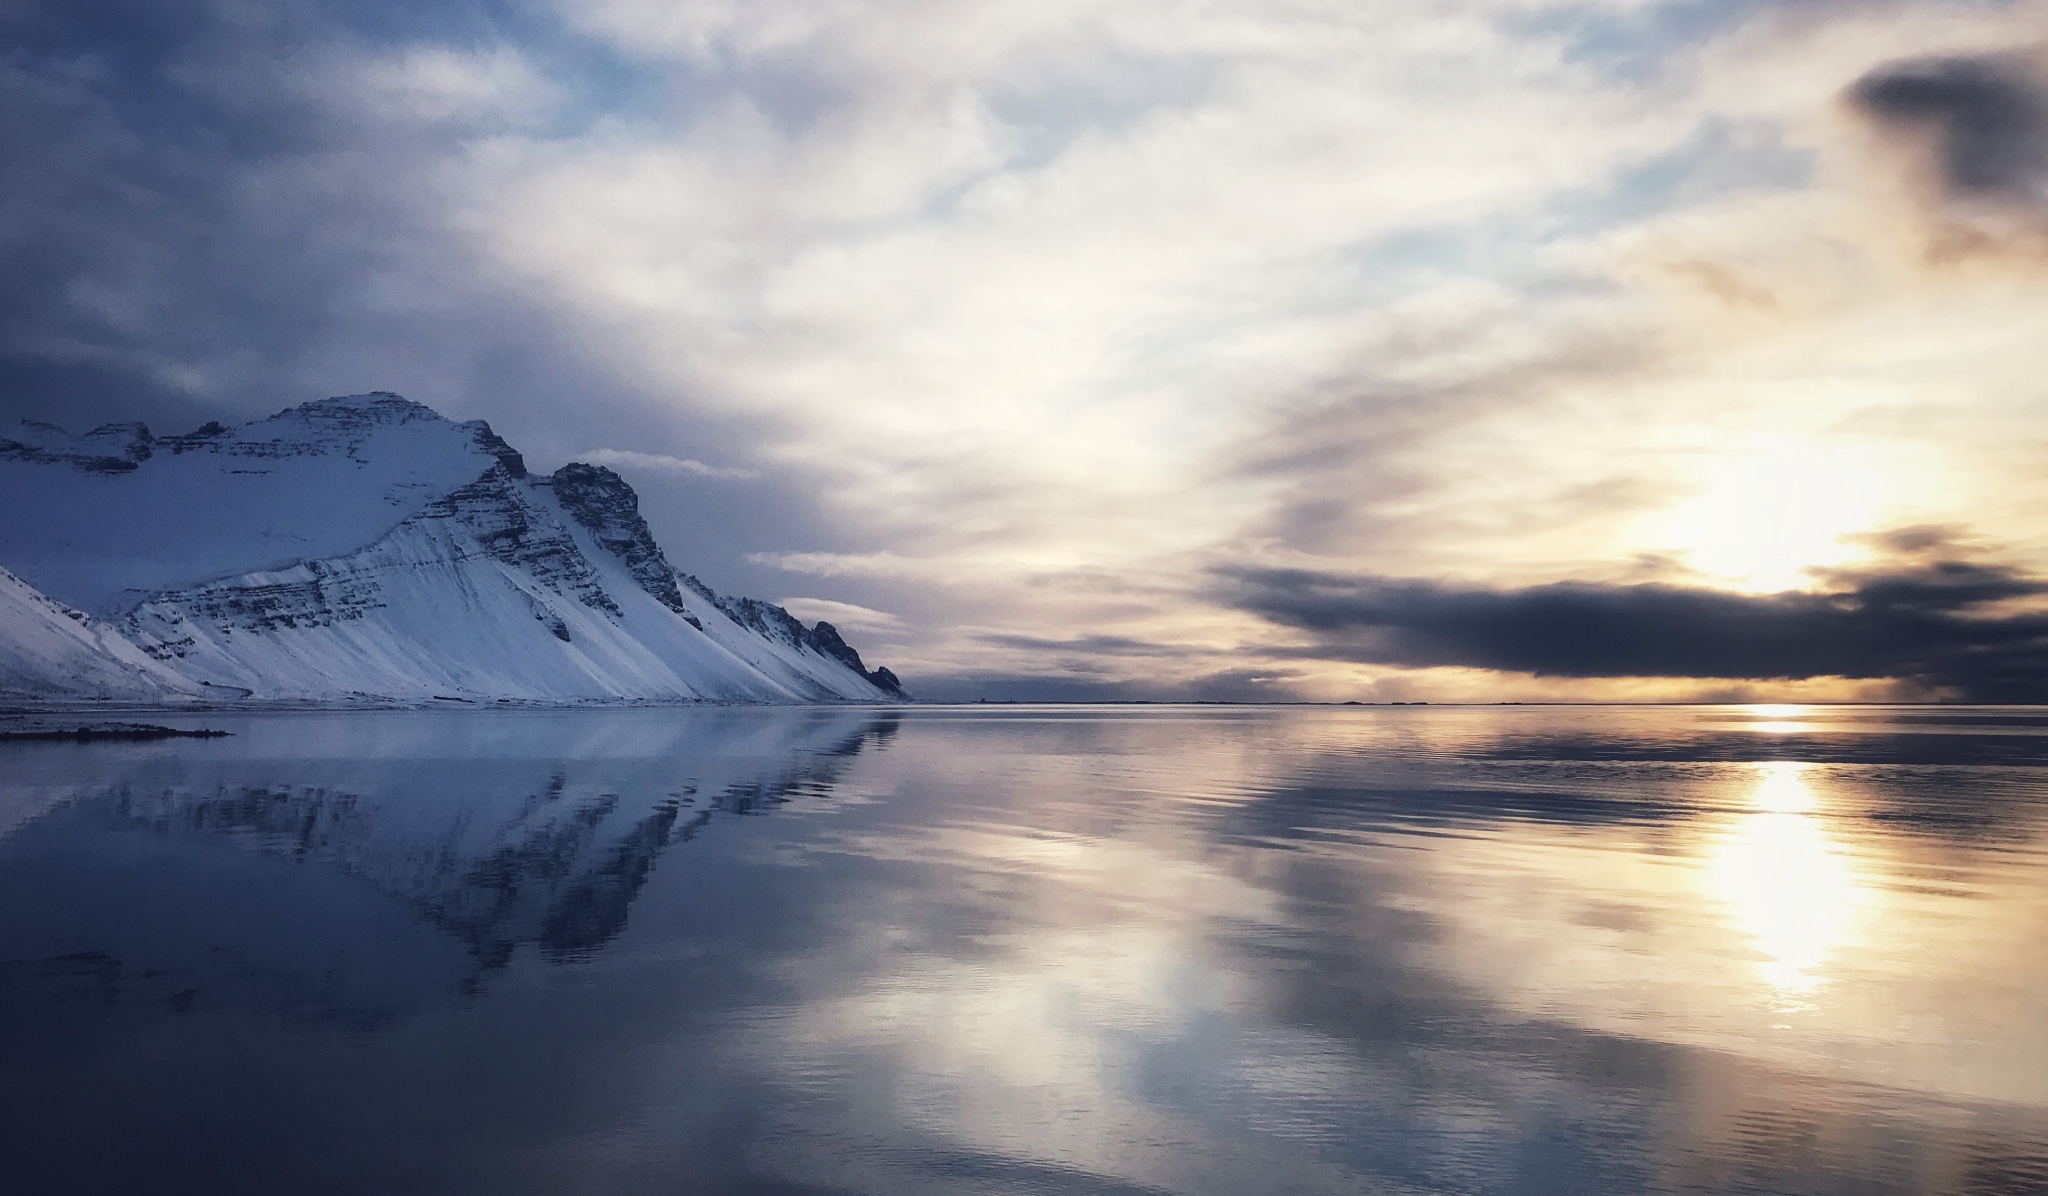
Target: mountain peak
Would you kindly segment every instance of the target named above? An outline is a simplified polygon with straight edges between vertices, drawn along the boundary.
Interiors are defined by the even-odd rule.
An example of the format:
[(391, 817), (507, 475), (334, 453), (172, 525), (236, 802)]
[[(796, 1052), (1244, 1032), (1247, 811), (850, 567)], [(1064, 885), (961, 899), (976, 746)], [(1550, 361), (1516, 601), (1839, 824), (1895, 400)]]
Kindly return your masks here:
[(271, 417), (245, 426), (248, 432), (268, 425), (297, 424), (317, 433), (362, 434), (376, 429), (415, 424), (447, 425), (453, 423), (431, 408), (391, 392), (378, 391), (319, 399), (282, 410)]
[(445, 417), (430, 407), (390, 391), (374, 391), (363, 393), (331, 397), (307, 402), (279, 413), (283, 415), (296, 412), (315, 417), (328, 417), (351, 414), (374, 414), (396, 419), (428, 419), (445, 422)]

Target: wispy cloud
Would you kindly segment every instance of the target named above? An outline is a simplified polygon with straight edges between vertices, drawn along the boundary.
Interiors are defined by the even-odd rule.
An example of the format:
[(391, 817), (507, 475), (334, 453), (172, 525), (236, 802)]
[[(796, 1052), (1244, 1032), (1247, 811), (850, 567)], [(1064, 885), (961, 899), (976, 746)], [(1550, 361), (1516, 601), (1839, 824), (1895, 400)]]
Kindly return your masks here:
[(546, 118), (567, 99), (562, 88), (539, 71), (517, 47), (502, 44), (484, 49), (458, 49), (444, 46), (414, 45), (389, 56), (341, 59), (321, 84), (366, 107), (377, 117), (402, 121), (449, 122), (491, 122), (516, 127), (529, 126)]
[(827, 621), (843, 632), (851, 631), (894, 636), (906, 630), (903, 620), (891, 613), (841, 601), (806, 597), (786, 597), (778, 600), (779, 604), (799, 618), (808, 622)]
[(747, 553), (747, 559), (756, 564), (785, 571), (825, 577), (869, 577), (902, 578), (935, 577), (943, 570), (932, 562), (907, 559), (888, 552), (853, 554), (814, 552)]
[(697, 477), (733, 480), (752, 480), (760, 476), (758, 471), (744, 468), (714, 466), (692, 459), (626, 450), (596, 449), (573, 454), (574, 459), (593, 464), (624, 467)]

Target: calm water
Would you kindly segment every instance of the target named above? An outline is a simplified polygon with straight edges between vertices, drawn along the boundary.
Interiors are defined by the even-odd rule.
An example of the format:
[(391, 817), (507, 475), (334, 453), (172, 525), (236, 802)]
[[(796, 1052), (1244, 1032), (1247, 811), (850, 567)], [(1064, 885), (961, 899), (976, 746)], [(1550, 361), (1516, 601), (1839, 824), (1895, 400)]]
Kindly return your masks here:
[(0, 1183), (9, 1192), (400, 1193), (2046, 1193), (2048, 1169), (2048, 712), (1983, 708), (988, 708), (898, 712), (773, 710), (286, 715), (206, 719), (234, 738), (152, 744), (0, 745)]

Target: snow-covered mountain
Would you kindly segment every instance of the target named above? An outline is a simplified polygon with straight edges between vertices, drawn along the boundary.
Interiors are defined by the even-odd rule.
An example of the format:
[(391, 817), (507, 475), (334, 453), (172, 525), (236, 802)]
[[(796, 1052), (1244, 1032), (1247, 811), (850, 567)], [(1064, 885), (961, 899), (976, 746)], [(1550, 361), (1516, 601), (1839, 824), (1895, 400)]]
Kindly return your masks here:
[(193, 694), (260, 701), (876, 701), (903, 696), (888, 669), (870, 670), (827, 622), (809, 628), (776, 605), (721, 596), (671, 566), (640, 515), (635, 492), (610, 469), (571, 463), (547, 477), (529, 476), (521, 456), (480, 421), (456, 423), (396, 395), (380, 393), (316, 401), (234, 429), (212, 423), (186, 436), (156, 438), (141, 424), (110, 425), (80, 436), (32, 422), (0, 442), (0, 566), (12, 571), (0, 585), (0, 686), (18, 697), (171, 700)]

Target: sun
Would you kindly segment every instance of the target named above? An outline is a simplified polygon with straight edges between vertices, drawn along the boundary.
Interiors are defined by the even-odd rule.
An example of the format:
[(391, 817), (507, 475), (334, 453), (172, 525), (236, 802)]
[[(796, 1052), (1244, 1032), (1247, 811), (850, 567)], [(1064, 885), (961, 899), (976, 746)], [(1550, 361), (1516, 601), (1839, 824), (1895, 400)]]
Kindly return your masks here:
[(1651, 523), (1649, 538), (1662, 549), (1677, 553), (1689, 567), (1731, 588), (1760, 592), (1802, 588), (1812, 583), (1808, 570), (1843, 564), (1862, 554), (1851, 536), (1885, 526), (1895, 473), (1874, 450), (1781, 441), (1719, 458), (1705, 469), (1698, 492)]

